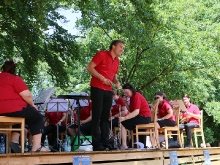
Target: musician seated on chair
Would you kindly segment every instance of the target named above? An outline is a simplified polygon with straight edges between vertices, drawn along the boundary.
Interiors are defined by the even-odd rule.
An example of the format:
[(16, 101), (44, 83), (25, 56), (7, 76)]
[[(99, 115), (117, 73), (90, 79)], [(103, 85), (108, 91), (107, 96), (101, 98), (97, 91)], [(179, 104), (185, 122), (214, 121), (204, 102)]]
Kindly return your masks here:
[(122, 97), (126, 106), (127, 110), (130, 111), (129, 108), (130, 102), (130, 98), (129, 98), (124, 94), (123, 93)]
[(119, 126), (118, 122), (118, 118), (121, 116), (125, 116), (129, 113), (126, 106), (123, 98), (121, 96), (120, 98), (119, 91), (115, 89), (113, 91), (113, 96), (112, 96), (116, 104), (117, 105), (112, 106), (111, 110), (111, 114), (110, 117), (111, 115), (112, 124), (112, 128), (117, 127)]
[(154, 98), (155, 100), (159, 100), (158, 109), (158, 117), (157, 121), (158, 125), (157, 127), (159, 128), (167, 126), (174, 126), (176, 125), (175, 116), (173, 115), (173, 111), (171, 106), (169, 102), (167, 100), (166, 95), (162, 92), (156, 92)]
[(186, 120), (185, 124), (180, 124), (180, 129), (185, 129), (186, 134), (187, 138), (187, 143), (185, 147), (186, 148), (190, 148), (191, 146), (190, 142), (191, 142), (192, 135), (191, 130), (191, 128), (197, 128), (201, 125), (199, 125), (199, 121), (200, 117), (201, 117), (199, 108), (194, 104), (193, 105), (190, 101), (190, 98), (188, 94), (183, 94), (182, 99), (186, 107), (187, 111), (181, 112), (182, 116), (186, 119), (185, 122)]
[[(14, 60), (7, 60), (3, 65), (1, 69), (2, 71), (0, 74), (0, 89), (1, 93), (0, 98), (0, 116), (17, 117), (21, 117), (25, 118), (25, 123), (30, 129), (30, 131), (33, 136), (33, 144), (32, 151), (37, 151), (35, 152), (44, 151), (50, 151), (45, 148), (41, 146), (40, 140), (42, 135), (43, 125), (43, 119), (42, 115), (38, 112), (36, 107), (34, 104), (32, 95), (24, 81), (23, 81), (21, 77), (15, 75), (16, 65), (13, 61)], [(13, 143), (16, 144), (17, 146), (17, 143)]]
[(45, 117), (45, 121), (46, 119), (48, 123), (49, 124), (45, 126), (44, 129), (41, 140), (42, 145), (43, 144), (45, 139), (45, 136), (51, 133), (52, 133), (51, 138), (49, 140), (49, 145), (53, 147), (55, 147), (57, 140), (57, 125), (58, 127), (58, 133), (63, 132), (66, 130), (66, 112), (47, 112), (46, 110)]
[[(89, 106), (83, 107), (80, 111), (80, 131), (83, 135), (87, 136), (92, 134), (92, 103), (93, 102), (89, 101)], [(76, 112), (74, 115), (74, 124), (70, 125), (68, 128), (68, 132), (71, 136), (75, 136), (77, 131), (78, 131), (78, 116)]]
[[(149, 124), (151, 120), (151, 112), (147, 101), (144, 97), (144, 96), (137, 92), (136, 91), (134, 87), (129, 83), (128, 83), (123, 86), (123, 91), (126, 96), (130, 98), (130, 112), (127, 116), (123, 117), (119, 117), (119, 121), (121, 122), (121, 134), (122, 142), (121, 149), (125, 149), (128, 148), (127, 145), (127, 130), (134, 130), (136, 125), (139, 124)], [(140, 141), (144, 143), (145, 140), (146, 142), (146, 137), (144, 140), (144, 136), (140, 136)]]

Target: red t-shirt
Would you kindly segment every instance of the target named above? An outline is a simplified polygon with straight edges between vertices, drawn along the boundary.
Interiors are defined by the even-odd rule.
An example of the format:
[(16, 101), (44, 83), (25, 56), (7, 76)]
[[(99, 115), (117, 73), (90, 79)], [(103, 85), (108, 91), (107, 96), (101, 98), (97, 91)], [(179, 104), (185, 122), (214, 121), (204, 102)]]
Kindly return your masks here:
[[(92, 109), (92, 103), (90, 102), (89, 104), (90, 106), (83, 107), (80, 111), (80, 120), (85, 120), (90, 116), (90, 112)], [(74, 114), (74, 121), (76, 121), (76, 114)]]
[(0, 99), (0, 114), (7, 113), (15, 112), (17, 111), (21, 111), (22, 109), (23, 108), (27, 106), (27, 104), (19, 94), (21, 92), (28, 89), (27, 85), (25, 83), (20, 77), (6, 72), (2, 72), (1, 74), (0, 72), (0, 92), (1, 90)]
[[(113, 81), (114, 76), (118, 73), (119, 63), (119, 59), (116, 57), (117, 58), (113, 59), (110, 53), (110, 51), (100, 51), (94, 56), (92, 60), (96, 65), (95, 69), (96, 69), (97, 72), (106, 78), (112, 81)], [(97, 78), (93, 76), (92, 77), (90, 84), (93, 88), (94, 87), (105, 90), (110, 91), (112, 91), (112, 87), (109, 85), (105, 85), (102, 81)]]
[(147, 101), (140, 93), (136, 92), (135, 95), (134, 93), (130, 99), (130, 112), (132, 112), (136, 109), (140, 109), (139, 114), (141, 116), (147, 117), (151, 117), (151, 112)]
[[(194, 104), (190, 104), (190, 105), (187, 109), (187, 111), (197, 115), (200, 114), (200, 111), (198, 107)], [(195, 123), (199, 124), (199, 120), (195, 118), (191, 117), (190, 117), (187, 122), (190, 123), (188, 122)]]
[(111, 114), (112, 112), (112, 116), (113, 116), (119, 113), (119, 105), (121, 105), (121, 107), (126, 106), (124, 102), (124, 99), (120, 97), (119, 97), (117, 101), (115, 101), (116, 103), (116, 105), (112, 107)]
[[(171, 109), (172, 109), (172, 108), (169, 102), (165, 100), (163, 100), (161, 104), (158, 105), (158, 114), (159, 118), (161, 118), (167, 115), (168, 114), (167, 111)], [(175, 118), (173, 114), (169, 119), (170, 120), (176, 121), (175, 120)]]
[[(49, 125), (55, 125), (56, 124), (62, 119), (63, 115), (64, 112), (46, 112), (45, 117), (47, 117), (49, 120)], [(66, 120), (62, 121), (62, 124), (65, 125), (66, 124)]]

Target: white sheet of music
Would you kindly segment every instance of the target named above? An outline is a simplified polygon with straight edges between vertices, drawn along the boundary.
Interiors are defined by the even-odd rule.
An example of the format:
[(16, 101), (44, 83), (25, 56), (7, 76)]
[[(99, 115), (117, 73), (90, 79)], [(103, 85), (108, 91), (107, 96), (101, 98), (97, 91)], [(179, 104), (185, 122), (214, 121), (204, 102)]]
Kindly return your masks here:
[(50, 100), (47, 105), (47, 111), (50, 112), (64, 112), (68, 111), (69, 107), (68, 106), (68, 100), (64, 99), (54, 98)]
[[(79, 100), (79, 105), (80, 103), (79, 107), (84, 107), (89, 106), (89, 104), (88, 100)], [(75, 102), (78, 102), (74, 99), (69, 99), (70, 103), (70, 107), (73, 108), (74, 108), (78, 107), (77, 103)]]

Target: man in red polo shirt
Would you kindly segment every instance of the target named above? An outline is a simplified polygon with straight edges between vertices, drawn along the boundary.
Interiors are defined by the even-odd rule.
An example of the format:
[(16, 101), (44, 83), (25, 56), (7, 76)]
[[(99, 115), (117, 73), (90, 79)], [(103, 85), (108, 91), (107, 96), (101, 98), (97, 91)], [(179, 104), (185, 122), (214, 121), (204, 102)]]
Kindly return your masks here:
[(92, 76), (91, 83), (90, 81), (91, 89), (91, 98), (93, 106), (92, 107), (92, 143), (94, 151), (111, 150), (114, 148), (110, 145), (108, 136), (109, 132), (108, 120), (112, 103), (112, 84), (114, 83), (116, 88), (120, 87), (120, 84), (117, 78), (117, 75), (119, 67), (119, 61), (118, 57), (123, 53), (124, 49), (124, 41), (120, 40), (115, 40), (111, 43), (109, 51), (101, 51), (96, 54), (88, 65), (87, 69)]

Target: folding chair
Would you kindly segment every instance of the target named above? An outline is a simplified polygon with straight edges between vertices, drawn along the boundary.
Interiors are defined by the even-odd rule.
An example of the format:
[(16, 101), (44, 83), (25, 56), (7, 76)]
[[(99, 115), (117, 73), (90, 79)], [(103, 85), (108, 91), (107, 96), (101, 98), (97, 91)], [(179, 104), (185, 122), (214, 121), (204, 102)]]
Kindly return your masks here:
[(176, 122), (176, 126), (166, 126), (158, 129), (159, 132), (164, 132), (165, 142), (166, 149), (168, 149), (168, 137), (174, 135), (176, 135), (178, 138), (179, 144), (181, 148), (182, 146), (182, 144), (180, 134), (179, 123), (180, 107), (174, 107), (172, 108), (173, 112), (173, 113), (175, 117)]
[[(198, 137), (201, 137), (202, 138), (202, 142), (204, 146), (203, 148), (206, 148), (205, 137), (204, 139), (203, 124), (203, 110), (200, 111), (201, 117), (199, 121), (200, 125), (200, 127), (198, 128), (192, 128), (191, 131), (194, 135), (194, 139), (196, 144), (196, 148), (198, 148)], [(185, 130), (184, 128), (182, 131), (181, 129), (181, 138), (184, 146), (184, 137), (186, 137)], [(194, 146), (193, 143), (192, 138), (191, 140), (191, 144), (192, 148)]]

